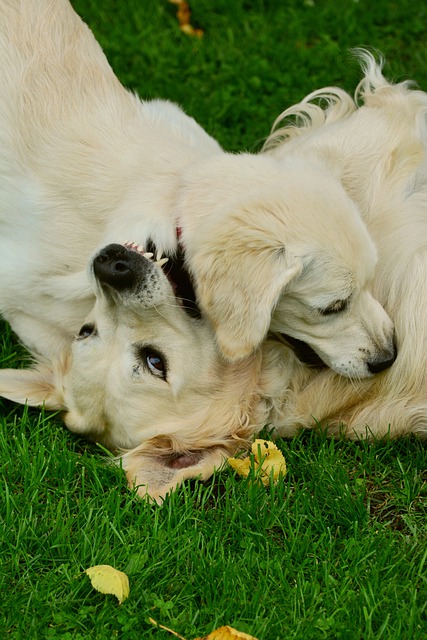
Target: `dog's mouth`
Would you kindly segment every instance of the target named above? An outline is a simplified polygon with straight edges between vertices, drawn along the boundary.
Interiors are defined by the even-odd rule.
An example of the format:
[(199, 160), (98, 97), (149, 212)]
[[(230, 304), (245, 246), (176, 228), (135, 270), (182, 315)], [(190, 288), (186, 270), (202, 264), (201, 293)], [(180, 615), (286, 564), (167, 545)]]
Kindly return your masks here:
[(174, 294), (184, 309), (191, 317), (201, 319), (201, 312), (198, 306), (192, 279), (188, 271), (185, 266), (184, 251), (179, 244), (177, 250), (173, 255), (159, 255), (157, 248), (153, 241), (149, 240), (146, 245), (145, 249), (133, 243), (123, 243), (128, 250), (136, 251), (144, 256), (154, 260), (156, 264), (160, 267), (168, 279), (172, 287)]
[(327, 366), (314, 350), (306, 343), (302, 341), (282, 333), (280, 334), (281, 341), (285, 342), (289, 346), (290, 346), (299, 360), (308, 366), (313, 368), (320, 369), (327, 368)]

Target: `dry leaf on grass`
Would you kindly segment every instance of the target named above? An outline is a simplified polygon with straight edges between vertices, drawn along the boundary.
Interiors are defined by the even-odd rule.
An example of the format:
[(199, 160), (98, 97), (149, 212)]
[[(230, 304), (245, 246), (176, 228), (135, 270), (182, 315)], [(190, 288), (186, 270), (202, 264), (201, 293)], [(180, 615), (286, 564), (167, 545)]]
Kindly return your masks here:
[(169, 0), (169, 3), (177, 5), (177, 17), (181, 31), (191, 36), (202, 37), (203, 35), (203, 30), (199, 29), (195, 29), (190, 23), (191, 11), (188, 2), (185, 0)]
[(260, 479), (263, 484), (267, 486), (270, 484), (270, 476), (276, 482), (287, 473), (286, 463), (282, 453), (273, 442), (257, 439), (252, 445), (252, 456), (243, 459), (229, 458), (228, 463), (239, 475), (246, 477), (249, 475), (252, 465), (256, 473), (256, 477)]
[(89, 577), (94, 588), (98, 591), (104, 594), (110, 594), (116, 596), (120, 605), (128, 596), (130, 590), (128, 576), (122, 572), (109, 565), (98, 565), (86, 569), (85, 572)]
[[(222, 627), (217, 629), (210, 633), (209, 635), (202, 638), (197, 638), (193, 640), (257, 640), (256, 638), (245, 633), (236, 630), (231, 627), (227, 626)], [(154, 625), (161, 629), (165, 630), (181, 640), (186, 640), (181, 635), (169, 628), (156, 622), (153, 618), (149, 618), (149, 621)]]
[(200, 638), (194, 639), (197, 640), (253, 640), (257, 640), (256, 638), (245, 633), (236, 630), (228, 626), (224, 626), (217, 629), (211, 633), (207, 636)]

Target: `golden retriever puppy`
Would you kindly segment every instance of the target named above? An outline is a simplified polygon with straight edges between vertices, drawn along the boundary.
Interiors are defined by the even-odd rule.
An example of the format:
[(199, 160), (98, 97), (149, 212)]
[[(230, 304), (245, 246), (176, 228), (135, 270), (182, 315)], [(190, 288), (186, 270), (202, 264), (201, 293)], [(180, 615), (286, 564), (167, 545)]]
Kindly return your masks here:
[[(372, 293), (382, 303), (394, 322), (398, 356), (392, 367), (371, 379), (350, 381), (327, 370), (299, 380), (300, 371), (283, 394), (279, 385), (289, 382), (289, 370), (275, 378), (266, 359), (262, 368), (268, 375), (273, 412), (267, 417), (281, 435), (292, 435), (298, 427), (310, 425), (309, 415), (327, 426), (331, 435), (343, 433), (349, 438), (379, 438), (386, 435), (394, 437), (412, 433), (427, 438), (427, 325), (425, 314), (427, 293), (427, 93), (412, 88), (409, 82), (391, 85), (382, 75), (382, 62), (378, 63), (367, 52), (359, 52), (365, 73), (353, 99), (338, 88), (329, 88), (314, 92), (301, 103), (283, 113), (266, 145), (268, 153), (288, 164), (287, 156), (296, 150), (310, 158), (314, 157), (337, 175), (346, 191), (358, 208), (377, 247), (378, 261), (371, 284)], [(296, 115), (300, 126), (286, 125), (286, 118)], [(275, 362), (277, 371), (278, 347), (274, 347), (269, 362)], [(316, 103), (320, 98), (326, 106), (323, 110)]]
[(341, 183), (338, 176), (314, 156), (310, 157), (294, 147), (278, 165), (276, 158), (267, 156), (254, 157), (246, 154), (209, 159), (189, 169), (181, 201), (181, 214), (186, 260), (195, 279), (197, 297), (202, 310), (210, 319), (215, 330), (220, 349), (231, 362), (246, 356), (259, 345), (269, 329), (307, 343), (330, 368), (344, 376), (360, 378), (368, 377), (390, 366), (395, 358), (392, 323), (377, 300), (373, 298), (369, 290), (377, 259), (377, 253), (356, 205)]

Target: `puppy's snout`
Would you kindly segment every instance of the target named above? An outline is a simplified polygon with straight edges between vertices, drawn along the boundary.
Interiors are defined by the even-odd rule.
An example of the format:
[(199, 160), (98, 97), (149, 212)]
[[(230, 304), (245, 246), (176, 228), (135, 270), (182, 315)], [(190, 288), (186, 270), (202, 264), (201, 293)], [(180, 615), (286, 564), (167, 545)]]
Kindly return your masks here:
[(370, 373), (374, 374), (379, 373), (384, 370), (392, 366), (396, 359), (397, 355), (397, 351), (395, 345), (393, 345), (392, 349), (383, 356), (383, 357), (367, 363), (367, 366)]
[(145, 259), (135, 252), (130, 250), (123, 246), (118, 244), (110, 244), (99, 252), (93, 262), (94, 275), (101, 284), (106, 284), (119, 291), (133, 287), (136, 282), (138, 272), (141, 273), (141, 261)]

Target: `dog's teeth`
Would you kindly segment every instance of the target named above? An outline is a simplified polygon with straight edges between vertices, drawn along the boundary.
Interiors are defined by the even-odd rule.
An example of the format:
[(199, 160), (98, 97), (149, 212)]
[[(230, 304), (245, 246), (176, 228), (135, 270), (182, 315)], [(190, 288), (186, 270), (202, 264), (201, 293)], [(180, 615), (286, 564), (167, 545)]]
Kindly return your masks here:
[(168, 261), (168, 258), (166, 257), (164, 258), (163, 258), (156, 260), (156, 264), (161, 267), (162, 266)]
[(148, 259), (151, 259), (152, 258), (154, 254), (149, 252), (145, 252), (147, 253), (143, 253), (143, 256)]

